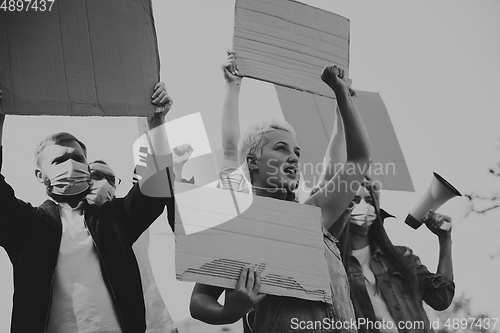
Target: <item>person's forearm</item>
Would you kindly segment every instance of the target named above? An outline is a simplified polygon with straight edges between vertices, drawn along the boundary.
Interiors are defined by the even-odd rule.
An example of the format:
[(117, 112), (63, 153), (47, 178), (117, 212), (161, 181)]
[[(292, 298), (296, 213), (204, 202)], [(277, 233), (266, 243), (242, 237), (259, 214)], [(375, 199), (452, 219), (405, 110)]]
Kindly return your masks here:
[(347, 88), (335, 92), (339, 108), (343, 121), (346, 145), (346, 158), (348, 162), (365, 163), (371, 163), (372, 159), (372, 153), (370, 140), (368, 133), (354, 102)]
[(453, 276), (452, 253), (452, 242), (451, 237), (443, 237), (439, 239), (439, 260), (438, 265), (437, 272), (447, 279), (453, 282)]
[(195, 319), (199, 320), (208, 324), (217, 325), (230, 324), (238, 321), (241, 317), (237, 318), (233, 318), (227, 315), (224, 310), (224, 307), (220, 304), (212, 297), (210, 295), (202, 294), (197, 294), (191, 298), (190, 308), (191, 316)]
[[(372, 161), (371, 144), (366, 129), (362, 120), (350, 95), (347, 87), (335, 91), (339, 108), (343, 121), (346, 144), (347, 159), (334, 176), (320, 191), (313, 196), (311, 200), (306, 199), (305, 204), (311, 203), (321, 208), (323, 220), (323, 225), (328, 231), (348, 206), (355, 194)], [(340, 224), (339, 230), (343, 228)]]
[(153, 116), (148, 118), (148, 126), (149, 130), (147, 134), (151, 153), (157, 156), (168, 156), (171, 152), (165, 126), (165, 114), (156, 114)]
[(338, 108), (336, 108), (336, 115), (332, 133), (325, 155), (323, 164), (324, 168), (324, 172), (320, 176), (319, 183), (324, 181), (328, 182), (333, 177), (343, 164), (346, 160), (346, 147), (344, 130), (340, 113)]
[(222, 142), (224, 153), (237, 153), (237, 146), (240, 135), (239, 114), (238, 103), (239, 105), (239, 94), (241, 85), (241, 81), (227, 82), (225, 88), (225, 94), (223, 106), (221, 122), (222, 136)]
[(176, 178), (172, 181), (177, 182), (182, 182), (182, 167), (177, 164), (174, 163), (172, 170), (173, 170), (173, 176)]

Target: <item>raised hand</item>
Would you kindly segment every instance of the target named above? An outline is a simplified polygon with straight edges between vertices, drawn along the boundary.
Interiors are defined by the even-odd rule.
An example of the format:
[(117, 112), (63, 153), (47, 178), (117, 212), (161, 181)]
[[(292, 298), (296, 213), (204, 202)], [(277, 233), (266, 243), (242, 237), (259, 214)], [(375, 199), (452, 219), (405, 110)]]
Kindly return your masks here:
[(321, 75), (321, 79), (336, 93), (344, 91), (349, 91), (350, 85), (346, 80), (344, 76), (345, 72), (343, 68), (335, 64), (333, 64), (325, 67)]
[[(148, 132), (150, 137), (151, 151), (153, 151), (156, 156), (169, 156), (171, 153), (170, 147), (164, 125), (166, 120), (166, 116), (173, 104), (172, 98), (168, 94), (164, 82), (159, 82), (155, 85), (153, 94), (151, 97), (151, 103), (156, 105), (154, 114), (148, 117)], [(172, 160), (167, 164), (171, 165)]]
[(431, 210), (424, 216), (423, 221), (426, 225), (430, 231), (437, 235), (440, 239), (447, 238), (451, 237), (451, 226), (446, 230), (441, 229), (442, 225), (446, 223), (451, 223), (452, 219), (449, 216), (437, 213)]
[(152, 96), (152, 104), (154, 104), (158, 106), (158, 107), (155, 112), (155, 113), (159, 113), (165, 115), (166, 115), (171, 108), (173, 104), (173, 99), (168, 95), (166, 87), (164, 82), (159, 82), (155, 85), (154, 90), (154, 92)]
[(183, 144), (173, 148), (172, 152), (173, 154), (173, 160), (174, 166), (179, 165), (182, 169), (182, 167), (186, 162), (189, 158), (194, 150), (191, 146), (190, 144)]
[(238, 74), (238, 68), (236, 63), (236, 59), (235, 52), (232, 50), (227, 50), (228, 59), (222, 64), (221, 68), (223, 72), (224, 77), (227, 83), (240, 83), (242, 79), (241, 77), (237, 76)]

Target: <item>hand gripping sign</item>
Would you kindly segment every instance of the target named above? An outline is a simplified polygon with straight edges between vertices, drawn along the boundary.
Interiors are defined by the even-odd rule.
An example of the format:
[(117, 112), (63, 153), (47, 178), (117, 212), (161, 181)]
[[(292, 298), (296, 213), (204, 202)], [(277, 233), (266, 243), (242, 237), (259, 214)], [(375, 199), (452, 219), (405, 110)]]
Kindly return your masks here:
[[(233, 190), (220, 191), (220, 196), (217, 202), (218, 210), (225, 213), (212, 216), (200, 216), (200, 214), (192, 214), (193, 206), (192, 197), (206, 197), (208, 203), (210, 199), (210, 188), (218, 188), (219, 180), (218, 172), (214, 172), (215, 154), (211, 148), (200, 112), (170, 121), (143, 134), (134, 144), (133, 148), (135, 165), (141, 191), (145, 195), (155, 197), (170, 197), (174, 194), (178, 212), (181, 218), (184, 231), (186, 235), (205, 230), (226, 222), (238, 216), (249, 208), (253, 200), (251, 194), (236, 195)], [(185, 151), (186, 146), (190, 146), (188, 159), (191, 169), (195, 169), (197, 182), (194, 186), (186, 187), (173, 184), (174, 174), (166, 168), (172, 169), (185, 163), (186, 160), (176, 158), (175, 147), (183, 147), (179, 150)], [(166, 132), (169, 144), (174, 153), (165, 154), (166, 150), (159, 152), (163, 146), (159, 149), (152, 144), (153, 138)], [(181, 182), (176, 177), (175, 182)]]

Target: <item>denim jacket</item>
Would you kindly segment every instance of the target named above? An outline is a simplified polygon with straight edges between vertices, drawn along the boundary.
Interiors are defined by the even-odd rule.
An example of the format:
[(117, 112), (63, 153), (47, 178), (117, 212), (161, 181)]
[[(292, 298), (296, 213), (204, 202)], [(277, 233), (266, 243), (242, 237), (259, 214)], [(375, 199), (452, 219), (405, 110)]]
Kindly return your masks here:
[[(327, 231), (323, 228), (326, 261), (330, 277), (330, 285), (332, 292), (332, 304), (316, 301), (311, 301), (297, 298), (268, 295), (256, 305), (252, 333), (324, 333), (328, 332), (351, 333), (357, 332), (353, 325), (355, 318), (354, 310), (350, 297), (349, 286), (346, 273), (341, 258), (340, 252), (336, 245), (337, 240)], [(265, 189), (253, 187), (255, 195), (264, 196), (271, 196), (278, 199), (295, 201), (293, 197), (266, 193)], [(345, 213), (341, 218), (349, 215)], [(313, 329), (310, 325), (316, 325)]]
[[(370, 261), (370, 266), (375, 276), (377, 288), (385, 300), (396, 326), (401, 325), (398, 332), (409, 333), (425, 333), (434, 332), (431, 327), (426, 313), (422, 305), (423, 300), (433, 308), (440, 311), (446, 309), (451, 303), (454, 295), (455, 283), (446, 279), (438, 273), (434, 274), (428, 271), (417, 256), (408, 247), (396, 246), (397, 252), (402, 255), (410, 265), (414, 282), (418, 286), (418, 290), (411, 294), (404, 288), (402, 275), (394, 270), (386, 255), (380, 248), (376, 249)], [(352, 298), (357, 318), (365, 318), (372, 323), (376, 322), (374, 311), (366, 287), (361, 265), (355, 257), (351, 256), (351, 260), (349, 272), (350, 277)], [(378, 329), (368, 325), (358, 327), (359, 333), (379, 333)]]

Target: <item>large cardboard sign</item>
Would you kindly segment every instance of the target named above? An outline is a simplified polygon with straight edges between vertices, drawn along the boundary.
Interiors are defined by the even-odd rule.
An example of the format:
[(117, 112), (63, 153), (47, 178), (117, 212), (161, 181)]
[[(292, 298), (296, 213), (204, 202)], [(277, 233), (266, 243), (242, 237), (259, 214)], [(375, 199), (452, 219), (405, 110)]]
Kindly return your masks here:
[[(276, 89), (285, 119), (293, 126), (297, 134), (297, 139), (302, 149), (301, 164), (307, 163), (311, 167), (303, 168), (305, 181), (313, 186), (318, 179), (319, 174), (314, 174), (315, 170), (322, 169), (314, 167), (321, 164), (331, 136), (336, 113), (336, 102), (328, 98), (281, 87), (276, 85)], [(384, 103), (378, 93), (356, 90), (357, 94), (354, 98), (354, 101), (367, 129), (371, 142), (373, 154), (373, 162), (368, 174), (374, 181), (379, 181), (384, 189), (407, 191), (414, 191), (413, 183), (393, 126)]]
[(323, 69), (327, 65), (335, 63), (341, 66), (347, 71), (349, 64), (349, 35), (350, 23), (348, 19), (338, 15), (294, 1), (272, 0), (236, 0), (233, 48), (236, 53), (239, 70), (239, 75), (261, 80), (296, 89), (328, 97), (335, 98), (331, 89), (321, 81), (319, 77)]
[[(47, 1), (45, 10), (0, 11), (0, 88), (3, 92), (2, 111), (7, 114), (28, 115), (113, 116), (150, 116), (155, 108), (150, 101), (154, 86), (159, 80), (159, 59), (150, 0), (67, 0), (63, 1)], [(19, 1), (25, 6), (31, 2)]]
[[(178, 280), (196, 282), (228, 288), (235, 288), (242, 268), (249, 263), (261, 274), (261, 293), (295, 297), (310, 300), (328, 302), (332, 301), (329, 283), (329, 277), (325, 259), (320, 208), (268, 198), (254, 197), (252, 202), (251, 194), (240, 193), (221, 189), (177, 183), (175, 185), (177, 207), (175, 223), (176, 245), (176, 275)], [(186, 228), (198, 228), (199, 232), (186, 234)], [(250, 201), (250, 207), (243, 211), (240, 207)], [(228, 222), (219, 224), (220, 219)], [(215, 225), (209, 229), (206, 225)]]

